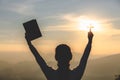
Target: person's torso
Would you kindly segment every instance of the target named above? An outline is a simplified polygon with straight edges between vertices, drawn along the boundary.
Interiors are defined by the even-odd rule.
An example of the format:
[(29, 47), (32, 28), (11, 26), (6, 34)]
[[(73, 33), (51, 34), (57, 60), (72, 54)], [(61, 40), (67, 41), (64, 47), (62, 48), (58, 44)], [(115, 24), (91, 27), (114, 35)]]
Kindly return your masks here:
[(71, 70), (62, 70), (64, 71), (59, 70), (56, 70), (52, 71), (49, 75), (49, 77), (47, 77), (47, 80), (80, 80), (81, 77), (79, 75), (78, 77), (79, 73)]

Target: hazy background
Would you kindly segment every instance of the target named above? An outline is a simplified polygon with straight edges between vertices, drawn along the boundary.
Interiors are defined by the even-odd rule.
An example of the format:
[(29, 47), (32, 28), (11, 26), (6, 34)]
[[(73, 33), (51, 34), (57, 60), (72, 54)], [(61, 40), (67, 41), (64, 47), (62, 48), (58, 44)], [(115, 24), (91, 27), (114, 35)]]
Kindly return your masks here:
[[(53, 65), (53, 63), (56, 64), (54, 57), (54, 51), (57, 45), (61, 43), (63, 43), (68, 44), (71, 48), (74, 56), (72, 61), (70, 62), (73, 63), (73, 64), (71, 68), (75, 67), (79, 61), (82, 54), (87, 43), (87, 31), (80, 30), (79, 27), (79, 19), (86, 18), (97, 21), (99, 22), (101, 29), (98, 31), (93, 31), (94, 35), (92, 51), (91, 50), (90, 60), (88, 63), (87, 69), (83, 79), (86, 80), (86, 78), (88, 78), (92, 80), (114, 80), (114, 75), (119, 74), (120, 74), (120, 66), (118, 62), (119, 61), (120, 53), (120, 0), (65, 0), (12, 0), (0, 0), (0, 62), (1, 60), (0, 66), (1, 64), (0, 74), (1, 80), (6, 80), (4, 76), (9, 76), (7, 80), (36, 80), (41, 78), (46, 79), (43, 77), (41, 77), (41, 71), (35, 61), (33, 56), (29, 50), (25, 40), (24, 38), (24, 34), (25, 32), (22, 23), (32, 19), (37, 19), (40, 28), (43, 35), (43, 37), (35, 40), (33, 43), (40, 53), (42, 57), (46, 60), (49, 65), (56, 68), (56, 65)], [(22, 74), (26, 74), (23, 77)], [(30, 76), (33, 75), (32, 77)]]

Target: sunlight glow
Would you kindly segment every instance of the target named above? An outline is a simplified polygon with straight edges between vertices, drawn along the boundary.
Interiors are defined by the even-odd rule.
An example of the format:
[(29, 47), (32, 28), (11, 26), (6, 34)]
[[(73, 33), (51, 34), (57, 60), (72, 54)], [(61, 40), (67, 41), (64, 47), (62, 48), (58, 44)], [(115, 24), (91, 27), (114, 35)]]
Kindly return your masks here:
[(100, 31), (101, 30), (100, 25), (97, 21), (92, 20), (88, 19), (79, 19), (79, 21), (77, 22), (79, 22), (78, 26), (80, 30), (89, 31), (91, 27), (92, 32), (93, 31)]

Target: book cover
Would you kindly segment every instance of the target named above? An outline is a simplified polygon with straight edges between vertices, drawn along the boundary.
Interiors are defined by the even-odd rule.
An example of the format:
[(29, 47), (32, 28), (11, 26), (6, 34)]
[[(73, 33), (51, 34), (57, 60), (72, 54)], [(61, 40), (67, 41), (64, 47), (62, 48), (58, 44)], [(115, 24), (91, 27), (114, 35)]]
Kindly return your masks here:
[(29, 21), (24, 23), (23, 22), (24, 29), (25, 27), (26, 35), (30, 38), (28, 39), (33, 40), (42, 36), (41, 32), (40, 31), (39, 27), (36, 20), (34, 19)]

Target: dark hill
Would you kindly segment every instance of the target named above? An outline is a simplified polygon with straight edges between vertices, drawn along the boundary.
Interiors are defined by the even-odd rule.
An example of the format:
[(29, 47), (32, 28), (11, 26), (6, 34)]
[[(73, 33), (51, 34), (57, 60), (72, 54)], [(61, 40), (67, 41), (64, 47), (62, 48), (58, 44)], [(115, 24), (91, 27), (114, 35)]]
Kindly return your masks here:
[[(116, 54), (118, 55), (113, 55), (97, 59), (89, 60), (86, 68), (86, 71), (82, 80), (113, 80), (115, 79), (115, 75), (120, 74), (120, 62), (119, 64), (120, 58), (120, 54)], [(41, 71), (41, 70), (36, 62), (37, 61), (25, 61), (14, 64), (12, 64), (2, 61), (0, 61), (0, 80), (46, 80), (46, 79), (42, 72)], [(57, 64), (54, 62), (50, 61), (49, 64), (52, 65)], [(73, 65), (75, 64), (75, 66), (77, 62), (74, 62)]]

